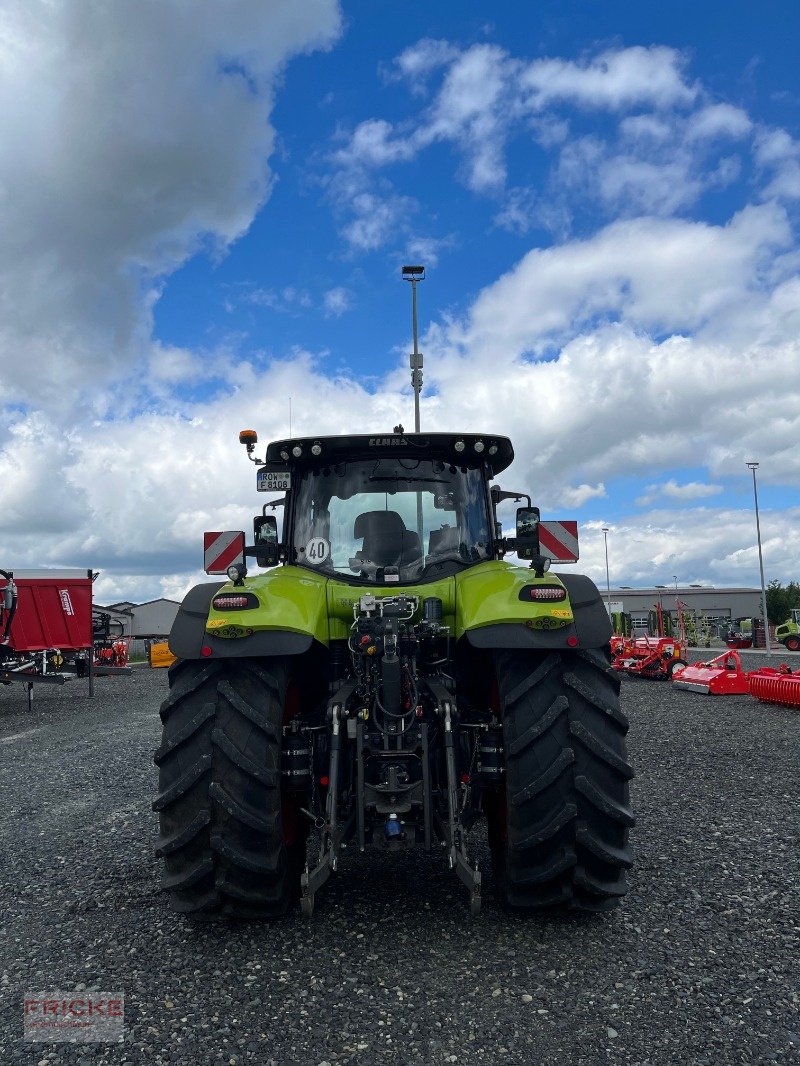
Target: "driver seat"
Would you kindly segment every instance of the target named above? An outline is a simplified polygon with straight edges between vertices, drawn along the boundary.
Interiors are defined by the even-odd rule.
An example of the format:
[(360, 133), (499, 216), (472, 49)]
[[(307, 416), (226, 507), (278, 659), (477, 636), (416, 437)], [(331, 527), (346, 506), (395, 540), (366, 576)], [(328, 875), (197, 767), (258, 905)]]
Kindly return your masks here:
[(358, 515), (354, 524), (354, 537), (363, 539), (362, 549), (356, 553), (360, 558), (368, 560), (379, 567), (406, 565), (421, 558), (421, 546), (418, 534), (407, 529), (400, 515), (393, 511), (370, 511)]

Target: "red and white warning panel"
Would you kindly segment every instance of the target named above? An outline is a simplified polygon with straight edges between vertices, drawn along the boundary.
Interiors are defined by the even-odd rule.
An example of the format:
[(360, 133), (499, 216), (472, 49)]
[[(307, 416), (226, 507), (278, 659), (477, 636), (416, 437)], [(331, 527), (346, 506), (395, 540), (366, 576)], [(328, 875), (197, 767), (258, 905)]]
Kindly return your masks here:
[(556, 562), (577, 562), (579, 557), (577, 521), (541, 521), (538, 527), (540, 551), (543, 556), (549, 557)]
[(222, 532), (204, 532), (204, 569), (207, 574), (226, 574), (228, 567), (234, 564), (244, 563), (245, 534), (241, 531), (226, 531)]

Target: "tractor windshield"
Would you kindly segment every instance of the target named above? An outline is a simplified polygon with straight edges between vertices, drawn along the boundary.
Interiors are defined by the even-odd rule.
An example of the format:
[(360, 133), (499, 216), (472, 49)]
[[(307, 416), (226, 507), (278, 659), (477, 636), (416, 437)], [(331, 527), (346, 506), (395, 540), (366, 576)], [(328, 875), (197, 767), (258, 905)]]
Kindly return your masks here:
[(344, 575), (375, 583), (410, 582), (426, 576), (427, 567), (434, 567), (438, 577), (447, 562), (456, 568), (489, 558), (491, 551), (490, 523), (483, 471), (455, 466), (439, 460), (383, 457), (339, 463), (306, 471), (295, 481), (293, 562), (330, 574)]

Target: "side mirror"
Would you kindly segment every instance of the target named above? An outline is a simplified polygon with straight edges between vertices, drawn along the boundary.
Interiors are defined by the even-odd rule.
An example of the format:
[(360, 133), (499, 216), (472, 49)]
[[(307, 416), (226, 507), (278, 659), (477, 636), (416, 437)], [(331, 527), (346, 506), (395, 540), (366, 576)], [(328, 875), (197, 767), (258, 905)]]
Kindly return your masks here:
[(280, 557), (280, 547), (278, 540), (277, 518), (273, 515), (265, 516), (254, 517), (254, 543), (259, 550), (256, 556), (257, 565), (264, 567), (271, 567), (278, 564)]
[(540, 518), (540, 512), (538, 508), (532, 507), (523, 507), (516, 510), (516, 537), (515, 541), (517, 556), (522, 559), (532, 559), (539, 554), (539, 539), (538, 530)]

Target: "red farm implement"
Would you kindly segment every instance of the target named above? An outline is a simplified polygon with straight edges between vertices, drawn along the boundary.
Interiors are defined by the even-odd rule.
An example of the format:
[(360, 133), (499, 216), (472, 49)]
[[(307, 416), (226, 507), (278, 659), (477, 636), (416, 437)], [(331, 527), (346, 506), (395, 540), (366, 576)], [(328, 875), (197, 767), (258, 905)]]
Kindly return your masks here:
[(749, 681), (750, 675), (742, 669), (740, 657), (736, 651), (729, 651), (709, 661), (692, 664), (673, 672), (673, 686), (680, 689), (715, 695), (736, 694), (747, 694), (750, 690)]
[(89, 677), (89, 692), (93, 695), (92, 658), (92, 572), (84, 570), (58, 570), (10, 571), (0, 570), (0, 683), (20, 682), (27, 686), (29, 707), (34, 683), (62, 684), (71, 676), (64, 668), (69, 660), (77, 674)]
[(632, 676), (653, 679), (670, 679), (675, 671), (685, 666), (686, 644), (673, 637), (640, 637), (632, 642), (629, 652), (621, 654), (612, 663), (613, 667)]
[(777, 668), (762, 668), (749, 673), (750, 693), (760, 701), (784, 706), (800, 708), (800, 671), (793, 672), (786, 663)]
[(616, 636), (611, 639), (612, 667), (631, 676), (653, 679), (670, 679), (675, 671), (686, 665), (687, 641), (683, 626), (678, 637), (666, 635), (666, 622), (661, 606), (657, 604), (655, 611), (659, 632), (659, 636), (643, 636), (634, 639)]
[(97, 612), (93, 619), (93, 657), (94, 673), (99, 676), (106, 676), (116, 674), (131, 674), (131, 669), (128, 664), (132, 637), (122, 636), (122, 623), (112, 619), (111, 615), (105, 612)]

